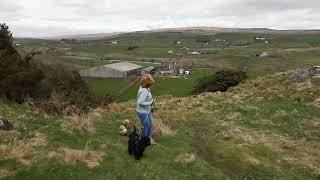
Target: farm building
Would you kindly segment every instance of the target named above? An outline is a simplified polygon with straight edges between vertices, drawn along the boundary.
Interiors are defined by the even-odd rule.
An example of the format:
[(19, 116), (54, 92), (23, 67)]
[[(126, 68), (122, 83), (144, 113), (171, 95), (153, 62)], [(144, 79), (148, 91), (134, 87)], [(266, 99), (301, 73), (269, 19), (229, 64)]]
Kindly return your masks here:
[(80, 75), (84, 77), (95, 78), (126, 78), (131, 76), (142, 75), (143, 73), (143, 67), (139, 65), (134, 64), (129, 62), (121, 62), (112, 64), (104, 65), (103, 65), (88, 69), (84, 70), (80, 72)]
[(155, 68), (151, 66), (150, 67), (144, 68), (144, 73), (147, 74), (153, 74), (151, 75), (155, 74), (156, 68)]

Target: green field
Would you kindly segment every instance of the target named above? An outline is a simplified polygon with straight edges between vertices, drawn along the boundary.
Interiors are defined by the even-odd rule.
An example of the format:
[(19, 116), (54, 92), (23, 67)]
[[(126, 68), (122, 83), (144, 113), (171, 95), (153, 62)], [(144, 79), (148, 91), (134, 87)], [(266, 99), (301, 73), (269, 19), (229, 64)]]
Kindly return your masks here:
[[(189, 96), (192, 89), (200, 78), (214, 73), (216, 71), (213, 69), (197, 69), (189, 76), (185, 79), (181, 78), (167, 78), (155, 77), (156, 84), (152, 89), (152, 94), (155, 96), (159, 96), (163, 95), (170, 94), (177, 97)], [(87, 80), (89, 85), (95, 92), (101, 96), (108, 93), (115, 95), (133, 79), (113, 79), (95, 80), (89, 79), (91, 80)], [(126, 101), (130, 99), (135, 99), (136, 97), (139, 86), (139, 82), (131, 87), (121, 95), (117, 101)]]
[[(163, 32), (146, 32), (142, 33), (130, 33), (124, 34), (111, 38), (95, 40), (79, 41), (73, 41), (62, 44), (58, 41), (43, 41), (47, 43), (44, 47), (66, 48), (71, 49), (71, 52), (84, 56), (103, 57), (113, 59), (148, 61), (175, 61), (178, 59), (182, 61), (192, 61), (196, 63), (203, 63), (218, 69), (227, 68), (231, 68), (252, 71), (256, 74), (258, 73), (263, 75), (281, 71), (285, 71), (294, 68), (309, 66), (313, 64), (320, 64), (319, 54), (320, 46), (320, 36), (317, 34), (306, 34), (302, 33), (290, 34), (241, 33), (209, 33)], [(78, 59), (69, 59), (63, 60), (85, 67), (90, 67), (108, 63), (108, 61), (102, 61), (96, 60), (90, 61)], [(43, 47), (40, 40), (23, 40), (22, 43), (26, 47), (32, 48)], [(186, 50), (181, 50), (182, 47), (188, 47), (192, 51), (208, 52), (208, 54), (198, 55), (188, 55)], [(263, 52), (270, 52), (271, 58), (260, 58), (255, 55)], [(104, 44), (104, 41), (113, 41), (119, 41), (119, 44), (111, 45)], [(255, 37), (264, 37), (270, 42), (266, 45), (265, 40), (256, 40)], [(130, 45), (139, 47), (131, 51), (127, 50)], [(208, 41), (210, 44), (203, 44), (203, 40)], [(168, 53), (169, 49), (175, 52), (172, 54)], [(181, 41), (181, 44), (176, 44), (175, 41)]]
[[(37, 56), (38, 58), (47, 60), (67, 63), (75, 65), (76, 69), (80, 70), (110, 63), (110, 61), (97, 59), (102, 58), (138, 61), (136, 63), (145, 67), (155, 65), (142, 63), (142, 61), (153, 62), (173, 62), (171, 61), (191, 62), (213, 68), (216, 70), (225, 69), (233, 69), (242, 70), (247, 72), (250, 80), (267, 75), (299, 68), (309, 67), (316, 64), (320, 64), (320, 36), (316, 34), (295, 33), (291, 34), (241, 33), (208, 33), (200, 32), (196, 33), (186, 32), (135, 32), (120, 35), (110, 38), (94, 40), (78, 41), (71, 41), (63, 44), (59, 41), (42, 41), (48, 43), (44, 47), (66, 48), (71, 49), (71, 52), (82, 56), (94, 57), (94, 60), (84, 60), (76, 57), (69, 57), (46, 55)], [(153, 89), (155, 95), (171, 94), (179, 97), (188, 95), (190, 91), (195, 84), (197, 77), (201, 70), (198, 70), (186, 80), (180, 79), (156, 78), (157, 83)], [(125, 80), (90, 80), (88, 84), (100, 95), (108, 93), (113, 94), (124, 87), (128, 81)], [(135, 98), (138, 84), (130, 88), (120, 96), (119, 101), (125, 101), (129, 99)], [(24, 39), (22, 42), (26, 47), (34, 48), (43, 46), (41, 40), (31, 40), (29, 41)], [(182, 50), (181, 47), (187, 47), (192, 51), (208, 52), (208, 54), (196, 55), (189, 55), (186, 50)], [(257, 57), (257, 54), (268, 52), (271, 56), (266, 58)], [(118, 41), (118, 44), (105, 44), (104, 41)], [(137, 46), (136, 49), (129, 51), (128, 46)], [(266, 37), (266, 40), (256, 40), (256, 37)], [(169, 49), (175, 52), (172, 54), (168, 53)], [(174, 43), (178, 41), (182, 44)], [(204, 41), (209, 43), (205, 45)]]

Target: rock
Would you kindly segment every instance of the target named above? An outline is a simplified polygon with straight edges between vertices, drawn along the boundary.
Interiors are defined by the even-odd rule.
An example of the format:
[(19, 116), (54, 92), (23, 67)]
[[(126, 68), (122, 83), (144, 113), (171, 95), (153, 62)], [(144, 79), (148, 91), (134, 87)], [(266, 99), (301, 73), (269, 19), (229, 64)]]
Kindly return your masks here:
[(290, 74), (289, 79), (294, 82), (297, 83), (302, 83), (307, 81), (309, 77), (310, 73), (309, 75), (309, 70), (307, 69), (298, 69), (296, 70)]
[(260, 54), (255, 55), (258, 57), (263, 58), (267, 58), (271, 57), (270, 53), (266, 52), (264, 52)]
[(8, 131), (13, 129), (13, 125), (7, 120), (3, 117), (1, 115), (0, 118), (0, 130), (4, 130)]

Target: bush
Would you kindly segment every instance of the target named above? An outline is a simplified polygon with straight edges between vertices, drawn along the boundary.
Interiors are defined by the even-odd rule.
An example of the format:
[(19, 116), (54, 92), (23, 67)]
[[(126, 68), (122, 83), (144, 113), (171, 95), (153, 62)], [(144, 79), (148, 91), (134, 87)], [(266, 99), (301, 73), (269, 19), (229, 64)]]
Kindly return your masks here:
[(218, 71), (216, 74), (212, 75), (202, 78), (194, 88), (192, 91), (192, 94), (198, 94), (206, 92), (216, 92), (218, 91), (223, 92), (227, 91), (229, 87), (235, 86), (237, 85), (247, 78), (247, 76), (246, 72), (240, 71), (222, 70), (224, 71)]
[(196, 42), (203, 43), (210, 43), (211, 41), (211, 37), (210, 36), (202, 35), (203, 36), (199, 36), (196, 38)]
[[(69, 67), (62, 64), (38, 64), (45, 72), (45, 78), (41, 81), (39, 90), (37, 92), (37, 104), (41, 105), (45, 112), (58, 114), (67, 113), (77, 113), (86, 112), (90, 110), (90, 108), (94, 108), (100, 105), (100, 104), (104, 104), (104, 99), (100, 100), (90, 89), (87, 83), (82, 78), (78, 72), (72, 71)], [(73, 107), (72, 112), (66, 111), (71, 109), (68, 107)]]
[(91, 108), (97, 107), (98, 105), (110, 103), (113, 99), (109, 97), (101, 100), (94, 95), (89, 88), (87, 83), (83, 80), (78, 72), (74, 71), (69, 67), (63, 64), (38, 63), (32, 62), (32, 58), (36, 53), (29, 53), (23, 59), (13, 46), (12, 41), (13, 41), (12, 34), (5, 24), (0, 24), (0, 97), (4, 97), (9, 100), (22, 103), (28, 99), (34, 101), (35, 106), (36, 105), (46, 112), (58, 114), (65, 113), (71, 106), (73, 111), (84, 112), (88, 111)]
[(9, 30), (8, 26), (4, 24), (0, 24), (0, 96), (5, 97), (10, 100), (15, 101), (19, 103), (23, 102), (25, 98), (34, 96), (35, 93), (39, 87), (39, 82), (44, 78), (44, 74), (40, 69), (34, 68), (32, 64), (29, 63), (30, 59), (23, 59), (13, 46), (13, 39), (12, 34)]
[(128, 49), (130, 51), (134, 50), (138, 48), (138, 46), (129, 46)]

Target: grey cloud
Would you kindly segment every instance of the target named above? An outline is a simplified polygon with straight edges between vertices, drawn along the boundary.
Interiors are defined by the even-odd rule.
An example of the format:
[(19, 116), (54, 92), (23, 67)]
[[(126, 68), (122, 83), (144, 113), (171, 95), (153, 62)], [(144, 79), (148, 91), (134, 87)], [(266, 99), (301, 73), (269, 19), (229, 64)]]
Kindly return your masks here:
[(19, 0), (13, 1), (5, 0), (1, 0), (0, 13), (0, 21), (4, 21), (8, 23), (17, 36), (42, 36), (62, 34), (93, 33), (116, 31), (131, 31), (155, 28), (193, 26), (201, 26), (244, 27), (260, 27), (284, 29), (309, 29), (320, 28), (320, 24), (317, 19), (320, 19), (320, 1), (308, 0), (236, 0), (164, 0), (89, 0)]

